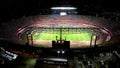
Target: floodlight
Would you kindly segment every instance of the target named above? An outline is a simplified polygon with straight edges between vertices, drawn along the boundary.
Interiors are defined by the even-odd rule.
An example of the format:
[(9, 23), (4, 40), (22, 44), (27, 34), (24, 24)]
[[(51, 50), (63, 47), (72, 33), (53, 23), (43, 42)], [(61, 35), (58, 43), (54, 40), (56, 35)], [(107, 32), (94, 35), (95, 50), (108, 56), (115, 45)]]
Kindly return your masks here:
[(67, 13), (65, 12), (60, 12), (60, 15), (63, 16), (67, 15)]
[(52, 10), (74, 10), (78, 8), (72, 7), (51, 7)]

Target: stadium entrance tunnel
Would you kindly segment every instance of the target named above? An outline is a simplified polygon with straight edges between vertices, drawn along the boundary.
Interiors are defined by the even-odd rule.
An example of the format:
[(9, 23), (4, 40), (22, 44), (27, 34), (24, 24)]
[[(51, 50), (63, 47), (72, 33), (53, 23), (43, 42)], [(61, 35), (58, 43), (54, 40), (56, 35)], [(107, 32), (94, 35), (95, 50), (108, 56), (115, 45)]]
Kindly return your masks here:
[(70, 48), (76, 48), (93, 47), (97, 45), (98, 47), (104, 45), (104, 43), (110, 40), (111, 36), (109, 31), (105, 29), (101, 28), (97, 28), (81, 27), (36, 27), (34, 26), (30, 27), (32, 26), (24, 28), (23, 28), (18, 31), (17, 36), (18, 34), (18, 39), (25, 44), (28, 45), (37, 47), (52, 48), (53, 43), (52, 42), (52, 41), (57, 42), (59, 42), (59, 40), (66, 41), (70, 41)]

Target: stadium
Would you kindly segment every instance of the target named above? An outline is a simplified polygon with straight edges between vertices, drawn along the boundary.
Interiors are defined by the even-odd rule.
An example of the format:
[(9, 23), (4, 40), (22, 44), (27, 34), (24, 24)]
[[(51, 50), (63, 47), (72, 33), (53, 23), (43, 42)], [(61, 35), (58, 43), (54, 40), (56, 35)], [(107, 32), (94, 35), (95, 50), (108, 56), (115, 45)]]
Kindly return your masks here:
[[(20, 42), (25, 43), (36, 46), (41, 47), (52, 47), (52, 41), (55, 40), (55, 41), (59, 40), (63, 40), (70, 41), (70, 46), (71, 48), (82, 47), (90, 47), (90, 46), (94, 47), (94, 44), (96, 44), (102, 46), (103, 44), (104, 43), (110, 40), (111, 38), (111, 33), (108, 29), (101, 26), (96, 25), (98, 24), (93, 24), (91, 20), (90, 22), (90, 19), (85, 17), (86, 16), (74, 16), (75, 18), (70, 17), (72, 16), (61, 16), (53, 15), (55, 16), (50, 15), (49, 16), (45, 16), (46, 17), (49, 17), (46, 19), (45, 20), (44, 16), (42, 16), (38, 16), (41, 18), (43, 17), (43, 20), (39, 20), (30, 25), (26, 26), (23, 26), (23, 28), (19, 28), (17, 34), (17, 35), (20, 40)], [(95, 43), (95, 39), (96, 35), (97, 37), (96, 43)], [(82, 20), (80, 19), (83, 18)]]
[[(36, 0), (34, 1), (30, 0), (30, 2), (26, 0), (16, 2), (12, 1), (5, 7), (4, 14), (0, 16), (0, 66), (4, 68), (57, 68), (119, 68), (120, 66), (120, 17), (120, 13), (118, 12), (114, 9), (115, 12), (112, 11), (110, 6), (109, 9), (103, 1), (99, 1), (99, 3), (95, 2), (91, 1), (89, 4), (89, 2), (85, 1), (72, 1), (74, 0), (68, 1), (59, 0), (47, 1), (40, 1)], [(10, 11), (11, 12), (6, 12), (6, 10)], [(46, 4), (46, 3), (51, 3), (47, 5)], [(96, 5), (91, 5), (91, 3), (94, 4)], [(11, 6), (8, 8), (6, 7)], [(20, 13), (17, 12), (20, 11)], [(96, 3), (98, 4), (97, 6)], [(22, 5), (20, 6), (17, 5)], [(11, 10), (8, 9), (10, 8)]]

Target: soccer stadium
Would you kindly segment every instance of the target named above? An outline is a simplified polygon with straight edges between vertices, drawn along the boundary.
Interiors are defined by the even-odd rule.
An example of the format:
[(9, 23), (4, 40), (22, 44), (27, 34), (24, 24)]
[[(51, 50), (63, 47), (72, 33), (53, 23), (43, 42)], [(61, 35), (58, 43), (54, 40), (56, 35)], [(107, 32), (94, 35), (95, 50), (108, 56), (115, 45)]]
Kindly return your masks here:
[(65, 0), (51, 0), (53, 1), (45, 0), (17, 0), (19, 1), (11, 0), (6, 0), (2, 2), (4, 4), (1, 9), (2, 13), (0, 16), (0, 67), (3, 68), (120, 68), (120, 11), (118, 7), (117, 9), (117, 6), (109, 4), (104, 1), (93, 0), (89, 1), (85, 0), (69, 0), (71, 1)]
[[(26, 27), (24, 27), (18, 30), (18, 34), (17, 34), (20, 41), (23, 43), (26, 43), (30, 45), (38, 46), (38, 47), (52, 47), (52, 41), (64, 40), (63, 41), (66, 40), (66, 41), (70, 41), (70, 46), (71, 48), (75, 48), (75, 47), (94, 47), (95, 44), (101, 45), (100, 46), (104, 43), (110, 40), (111, 37), (111, 34), (110, 31), (108, 31), (106, 28), (104, 28), (97, 25), (92, 25), (93, 23), (91, 23), (89, 22), (89, 18), (88, 18), (88, 21), (85, 20), (85, 23), (84, 20), (82, 21), (81, 20), (79, 21), (78, 19), (79, 19), (79, 17), (81, 17), (81, 16), (78, 16), (78, 19), (74, 19), (74, 18), (71, 17), (71, 18), (64, 17), (64, 20), (62, 19), (63, 17), (60, 16), (58, 16), (59, 17), (54, 19), (54, 16), (52, 16), (50, 17), (50, 21), (48, 17), (48, 22), (47, 19), (44, 20), (42, 20), (42, 23), (41, 20), (37, 22), (36, 22), (36, 24), (33, 24)], [(82, 17), (86, 18), (83, 15)], [(78, 20), (78, 21), (75, 21), (75, 20)], [(51, 18), (53, 18), (52, 20)], [(46, 22), (45, 24), (44, 22)], [(57, 22), (59, 22), (58, 24)], [(42, 16), (39, 16), (42, 17)], [(73, 18), (71, 19), (71, 18)], [(61, 21), (61, 20), (63, 20)], [(47, 17), (47, 16), (46, 17)], [(70, 16), (69, 16), (70, 17)], [(76, 17), (76, 16), (75, 16)], [(92, 17), (91, 17), (92, 18)], [(96, 43), (95, 43), (96, 42)]]

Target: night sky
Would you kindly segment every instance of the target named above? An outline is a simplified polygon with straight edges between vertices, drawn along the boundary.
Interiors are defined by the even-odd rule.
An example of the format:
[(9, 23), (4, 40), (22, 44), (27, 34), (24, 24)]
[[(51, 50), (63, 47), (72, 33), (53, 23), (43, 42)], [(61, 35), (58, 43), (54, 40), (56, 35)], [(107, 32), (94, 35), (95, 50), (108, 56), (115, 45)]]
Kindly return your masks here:
[(68, 4), (72, 6), (74, 6), (78, 8), (78, 12), (85, 12), (83, 13), (90, 12), (99, 12), (108, 11), (117, 12), (115, 11), (119, 12), (120, 11), (119, 2), (118, 2), (114, 0), (110, 1), (112, 0), (109, 0), (109, 2), (107, 2), (104, 0), (0, 0), (0, 10), (1, 8), (0, 12), (1, 10), (0, 15), (0, 21), (5, 21), (13, 18), (17, 18), (21, 17), (25, 15), (26, 16), (39, 14), (43, 13), (41, 14), (48, 14), (50, 13), (50, 9), (49, 8), (54, 6), (58, 6), (62, 4), (62, 5), (64, 4)]

